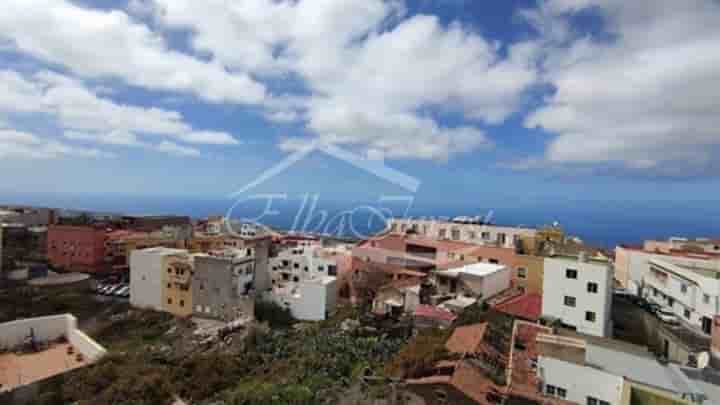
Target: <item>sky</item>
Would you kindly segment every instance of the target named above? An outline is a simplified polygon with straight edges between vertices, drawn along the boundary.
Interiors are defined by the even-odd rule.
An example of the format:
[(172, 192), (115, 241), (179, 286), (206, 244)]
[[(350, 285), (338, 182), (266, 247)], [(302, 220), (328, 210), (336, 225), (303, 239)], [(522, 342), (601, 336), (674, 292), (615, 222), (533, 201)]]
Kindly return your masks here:
[[(418, 179), (417, 195), (428, 201), (484, 201), (621, 200), (720, 201), (720, 2), (712, 0), (550, 0), (546, 1), (398, 0), (3, 0), (0, 22), (0, 191), (19, 193), (74, 193), (210, 197), (225, 196), (314, 145), (329, 145)], [(398, 186), (319, 149), (307, 154), (263, 185), (267, 190), (322, 193), (336, 199), (365, 199)]]

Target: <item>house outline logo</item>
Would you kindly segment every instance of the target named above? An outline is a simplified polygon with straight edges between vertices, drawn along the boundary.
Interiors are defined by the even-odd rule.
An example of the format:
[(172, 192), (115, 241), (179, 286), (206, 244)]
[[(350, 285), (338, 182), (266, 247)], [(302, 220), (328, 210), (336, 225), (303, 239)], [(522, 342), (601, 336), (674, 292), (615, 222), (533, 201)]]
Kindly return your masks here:
[[(229, 198), (237, 199), (233, 205), (229, 208), (225, 216), (225, 222), (230, 232), (234, 233), (231, 223), (232, 212), (238, 204), (244, 200), (240, 197), (247, 194), (250, 190), (279, 175), (310, 154), (316, 151), (323, 152), (327, 155), (344, 162), (397, 186), (410, 193), (416, 193), (422, 183), (419, 179), (387, 166), (381, 157), (365, 157), (341, 148), (336, 145), (316, 139), (301, 146), (295, 151), (288, 155), (275, 165), (264, 171), (253, 180), (234, 192), (229, 194)], [(273, 213), (270, 209), (273, 198), (286, 198), (286, 194), (264, 194), (257, 196), (267, 198), (270, 203), (265, 205), (265, 213)], [(386, 201), (412, 201), (413, 197), (383, 196), (380, 198)], [(258, 221), (260, 217), (253, 219), (241, 219), (265, 228), (270, 229)], [(362, 208), (374, 210), (374, 207), (363, 206)]]
[(321, 151), (328, 155), (374, 175), (377, 177), (394, 184), (412, 193), (416, 193), (421, 183), (419, 179), (385, 165), (383, 159), (371, 159), (343, 149), (333, 144), (322, 142), (316, 139), (309, 143), (302, 146), (296, 151), (287, 156), (275, 165), (266, 170), (253, 180), (234, 192), (230, 194), (229, 198), (237, 198), (248, 191), (280, 174), (310, 154), (315, 151)]

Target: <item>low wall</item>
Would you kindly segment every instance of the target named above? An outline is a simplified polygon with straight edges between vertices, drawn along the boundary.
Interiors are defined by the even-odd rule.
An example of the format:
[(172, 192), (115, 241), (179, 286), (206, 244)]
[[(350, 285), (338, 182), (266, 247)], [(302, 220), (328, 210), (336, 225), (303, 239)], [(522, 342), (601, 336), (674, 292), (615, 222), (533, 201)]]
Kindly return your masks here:
[(92, 362), (104, 356), (108, 351), (98, 344), (79, 329), (75, 329), (69, 333), (68, 340), (76, 350), (83, 354), (87, 360), (87, 361)]
[(66, 335), (68, 331), (76, 329), (76, 320), (74, 316), (67, 314), (57, 315), (18, 320), (0, 324), (0, 348), (5, 349), (11, 349), (23, 343), (26, 337), (28, 337), (32, 328), (35, 336), (38, 341), (46, 341), (58, 339), (61, 335)]

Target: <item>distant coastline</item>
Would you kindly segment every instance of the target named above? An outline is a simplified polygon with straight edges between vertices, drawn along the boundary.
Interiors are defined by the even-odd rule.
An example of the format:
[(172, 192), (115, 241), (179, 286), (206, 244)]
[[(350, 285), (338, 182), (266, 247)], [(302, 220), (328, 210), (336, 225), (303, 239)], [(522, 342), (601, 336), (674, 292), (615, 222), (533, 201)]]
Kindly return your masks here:
[[(720, 236), (720, 202), (713, 201), (673, 202), (662, 201), (604, 202), (542, 202), (534, 204), (510, 204), (481, 207), (457, 202), (442, 204), (417, 201), (409, 211), (409, 216), (450, 217), (462, 215), (484, 215), (492, 209), (494, 222), (509, 225), (538, 226), (558, 221), (569, 234), (577, 235), (587, 243), (609, 248), (622, 244), (638, 243), (645, 239), (663, 239), (673, 236), (699, 237), (706, 236)], [(40, 193), (16, 193), (0, 192), (0, 204), (21, 204), (110, 213), (187, 215), (197, 219), (212, 215), (225, 215), (234, 201), (225, 198), (201, 199), (189, 197), (149, 197), (110, 195), (79, 195)], [(279, 229), (290, 229), (297, 220), (300, 201), (291, 200), (273, 206), (279, 211), (278, 215), (266, 218), (263, 223)], [(326, 210), (330, 215), (368, 203), (333, 201), (321, 201), (316, 210)], [(383, 226), (376, 218), (370, 223), (365, 223), (368, 218), (357, 213), (352, 220), (360, 233), (370, 234), (380, 231)], [(233, 216), (254, 216), (262, 207), (249, 205), (235, 211)], [(301, 217), (301, 224), (308, 223), (308, 230), (312, 230), (314, 218)]]

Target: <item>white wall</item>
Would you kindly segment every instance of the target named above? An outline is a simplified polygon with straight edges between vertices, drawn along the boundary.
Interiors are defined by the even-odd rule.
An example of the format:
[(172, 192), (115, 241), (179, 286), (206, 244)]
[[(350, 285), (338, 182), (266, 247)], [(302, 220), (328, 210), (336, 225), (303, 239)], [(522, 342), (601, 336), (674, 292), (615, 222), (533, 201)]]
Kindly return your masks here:
[[(545, 258), (544, 268), (542, 310), (543, 315), (561, 319), (564, 323), (575, 327), (579, 332), (597, 336), (608, 336), (611, 332), (611, 314), (613, 269), (608, 265), (563, 258)], [(566, 279), (566, 269), (577, 269), (577, 279)], [(565, 296), (575, 297), (575, 307), (566, 306), (563, 300)], [(588, 293), (587, 286), (591, 281), (598, 285), (597, 293)], [(595, 313), (595, 322), (586, 321), (586, 311), (591, 311)]]
[(26, 337), (29, 337), (31, 327), (36, 338), (40, 342), (56, 340), (64, 335), (72, 345), (90, 361), (94, 361), (106, 354), (106, 350), (77, 328), (77, 321), (75, 317), (69, 314), (56, 315), (18, 320), (0, 324), (0, 348), (9, 350), (23, 344)]
[(595, 368), (584, 366), (550, 357), (538, 356), (538, 372), (544, 384), (549, 384), (567, 390), (566, 400), (586, 405), (588, 396), (616, 405), (621, 403), (623, 383), (623, 377), (613, 375)]
[(130, 261), (130, 304), (136, 307), (163, 310), (162, 301), (162, 271), (163, 255), (151, 250), (135, 250), (131, 252)]
[[(420, 235), (431, 238), (441, 239), (441, 230), (445, 231), (444, 239), (452, 239), (470, 243), (481, 244), (493, 244), (498, 241), (499, 234), (505, 234), (505, 242), (502, 246), (510, 248), (514, 247), (514, 239), (522, 235), (534, 236), (537, 230), (529, 228), (507, 227), (490, 225), (470, 224), (457, 224), (446, 221), (434, 220), (392, 218), (388, 221), (387, 226), (389, 230), (395, 224), (395, 232), (401, 233), (404, 225), (406, 231), (414, 227), (415, 231)], [(459, 238), (455, 239), (451, 237), (453, 228), (459, 230)], [(483, 232), (487, 237), (483, 239)]]
[(69, 341), (75, 349), (82, 353), (88, 361), (94, 361), (105, 355), (107, 351), (78, 328), (70, 332), (68, 338)]
[(54, 340), (67, 333), (70, 328), (74, 328), (76, 323), (75, 318), (70, 315), (65, 314), (51, 316), (23, 319), (0, 324), (0, 348), (9, 349), (22, 344), (32, 328), (38, 341)]
[(482, 296), (484, 300), (492, 297), (509, 288), (511, 279), (511, 272), (510, 268), (506, 267), (503, 269), (492, 273), (483, 277), (482, 290)]
[[(269, 258), (269, 268), (273, 279), (278, 280), (282, 280), (281, 273), (285, 272), (291, 274), (291, 279), (296, 276), (301, 280), (305, 280), (311, 278), (316, 278), (328, 276), (328, 267), (331, 265), (337, 266), (336, 260), (315, 256), (313, 251), (315, 247), (300, 247), (281, 251), (277, 257)], [(288, 261), (287, 267), (282, 265), (283, 261)], [(302, 251), (302, 253), (293, 253), (293, 251)], [(297, 263), (297, 268), (294, 267)], [(307, 271), (304, 270), (307, 266)]]
[(298, 320), (315, 321), (325, 320), (327, 313), (334, 311), (336, 303), (336, 282), (333, 277), (332, 281), (324, 283), (316, 281), (302, 281), (298, 283), (289, 283), (297, 286), (297, 294), (293, 295), (286, 294), (270, 293), (266, 297), (285, 307), (290, 309), (292, 316)]

